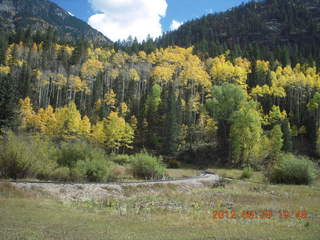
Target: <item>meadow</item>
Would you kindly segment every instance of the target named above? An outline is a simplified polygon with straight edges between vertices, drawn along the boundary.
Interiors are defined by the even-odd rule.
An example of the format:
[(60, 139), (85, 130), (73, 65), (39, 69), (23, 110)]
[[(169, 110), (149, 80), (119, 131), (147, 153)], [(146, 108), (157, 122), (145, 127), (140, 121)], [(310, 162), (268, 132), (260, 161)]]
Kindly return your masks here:
[[(319, 238), (320, 232), (320, 210), (319, 206), (320, 192), (320, 181), (319, 177), (312, 185), (273, 185), (265, 183), (260, 172), (254, 172), (252, 177), (248, 180), (240, 180), (241, 171), (225, 169), (210, 168), (209, 170), (233, 179), (211, 186), (195, 189), (185, 189), (169, 185), (162, 185), (150, 187), (129, 187), (125, 189), (124, 197), (107, 199), (97, 202), (88, 201), (84, 202), (62, 202), (39, 191), (24, 192), (3, 181), (0, 185), (0, 239), (19, 239), (23, 240), (58, 239), (113, 239), (117, 240), (126, 239), (166, 239), (184, 240), (195, 239), (271, 239), (306, 239), (315, 240)], [(170, 170), (168, 174), (183, 176), (190, 173), (190, 169), (182, 169), (178, 170)], [(263, 211), (272, 211), (273, 215), (261, 220)], [(232, 213), (236, 213), (236, 219), (231, 218)], [(290, 217), (285, 215), (286, 211), (290, 212)], [(250, 216), (255, 211), (255, 217)], [(247, 211), (252, 211), (248, 216)]]

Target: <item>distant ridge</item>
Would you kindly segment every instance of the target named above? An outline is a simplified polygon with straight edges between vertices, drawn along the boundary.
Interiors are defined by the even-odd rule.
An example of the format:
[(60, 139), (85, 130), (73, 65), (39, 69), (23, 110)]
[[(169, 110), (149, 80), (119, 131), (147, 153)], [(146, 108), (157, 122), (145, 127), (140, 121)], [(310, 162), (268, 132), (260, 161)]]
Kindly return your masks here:
[(58, 5), (47, 0), (0, 0), (0, 29), (9, 32), (16, 32), (20, 30), (24, 30), (31, 29), (32, 32), (41, 31), (47, 31), (49, 27), (51, 27), (56, 30), (60, 39), (65, 40), (78, 40), (82, 39), (96, 43), (111, 43), (111, 41), (101, 33), (93, 28), (83, 21), (73, 16), (65, 10), (58, 6)]

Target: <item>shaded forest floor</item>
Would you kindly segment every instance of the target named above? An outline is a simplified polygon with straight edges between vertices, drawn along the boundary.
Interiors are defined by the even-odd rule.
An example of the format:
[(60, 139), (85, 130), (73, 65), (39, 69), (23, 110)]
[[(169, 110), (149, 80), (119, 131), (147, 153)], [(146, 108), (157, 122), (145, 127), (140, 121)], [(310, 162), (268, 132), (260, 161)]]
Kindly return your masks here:
[[(260, 173), (254, 173), (252, 179), (245, 181), (234, 180), (215, 186), (206, 186), (182, 191), (173, 185), (157, 186), (157, 191), (151, 192), (144, 187), (129, 187), (125, 189), (123, 196), (115, 198), (110, 197), (97, 202), (89, 201), (81, 201), (63, 202), (48, 196), (39, 191), (24, 192), (7, 183), (0, 183), (0, 239), (115, 239), (166, 239), (184, 240), (193, 239), (288, 239), (318, 239), (320, 232), (320, 178), (311, 186), (274, 185), (264, 184)], [(270, 219), (247, 218), (242, 215), (243, 211), (255, 211), (258, 217), (261, 210), (272, 211), (273, 215)], [(209, 170), (227, 177), (238, 178), (241, 173), (236, 170), (220, 169), (209, 169)], [(236, 219), (229, 219), (225, 216), (221, 219), (214, 219), (214, 211), (219, 212), (221, 210), (226, 211), (230, 214), (233, 209), (236, 214)], [(279, 210), (290, 210), (291, 216), (287, 218), (280, 218)], [(296, 214), (300, 210), (304, 210), (308, 213), (307, 218), (297, 218)], [(185, 174), (183, 169), (173, 173), (181, 176)]]

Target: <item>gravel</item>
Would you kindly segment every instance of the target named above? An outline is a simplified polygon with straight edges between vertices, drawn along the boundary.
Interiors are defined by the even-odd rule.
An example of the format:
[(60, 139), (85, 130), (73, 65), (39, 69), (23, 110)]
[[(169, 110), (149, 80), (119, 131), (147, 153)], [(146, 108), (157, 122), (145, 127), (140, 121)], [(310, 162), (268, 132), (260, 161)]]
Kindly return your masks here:
[(157, 187), (160, 185), (173, 185), (181, 189), (186, 191), (191, 189), (204, 187), (207, 186), (213, 186), (218, 183), (221, 179), (218, 175), (210, 174), (206, 174), (199, 177), (197, 177), (179, 180), (157, 181), (153, 182), (129, 183), (74, 183), (76, 184), (68, 183), (48, 183), (26, 182), (12, 182), (12, 184), (19, 189), (25, 191), (41, 192), (42, 193), (48, 194), (60, 200), (65, 202), (72, 201), (96, 201), (113, 197), (124, 197), (124, 189), (130, 187), (131, 189), (135, 187), (145, 187), (151, 190), (157, 185)]

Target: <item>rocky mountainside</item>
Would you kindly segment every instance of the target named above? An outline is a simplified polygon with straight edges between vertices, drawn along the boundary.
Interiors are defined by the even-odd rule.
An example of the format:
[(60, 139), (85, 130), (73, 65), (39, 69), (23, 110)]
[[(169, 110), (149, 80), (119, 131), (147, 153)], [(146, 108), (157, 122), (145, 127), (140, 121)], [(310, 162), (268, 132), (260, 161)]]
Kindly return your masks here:
[(74, 40), (83, 39), (97, 43), (108, 43), (112, 42), (101, 33), (91, 27), (86, 23), (79, 19), (73, 16), (65, 10), (61, 8), (57, 5), (47, 0), (0, 0), (0, 29), (9, 32), (16, 32), (20, 30), (25, 30), (30, 28), (32, 32), (41, 31), (46, 31), (50, 27), (56, 30), (60, 39), (67, 40)]

